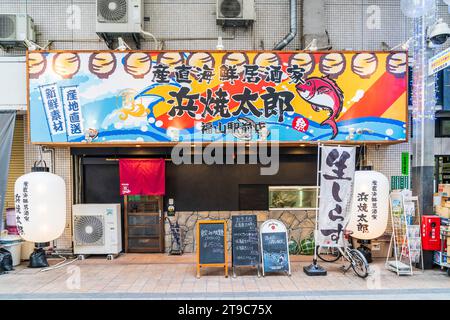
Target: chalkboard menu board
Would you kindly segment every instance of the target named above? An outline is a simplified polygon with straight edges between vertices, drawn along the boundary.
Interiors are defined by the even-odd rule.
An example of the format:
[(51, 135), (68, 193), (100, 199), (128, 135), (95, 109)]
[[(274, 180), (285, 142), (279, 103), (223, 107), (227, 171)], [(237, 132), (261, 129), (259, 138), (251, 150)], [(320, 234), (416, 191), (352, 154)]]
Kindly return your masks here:
[(267, 220), (261, 227), (261, 245), (263, 265), (263, 274), (270, 272), (287, 272), (290, 276), (291, 272), (290, 270), (289, 253), (287, 239), (287, 230), (282, 222), (275, 220)]
[(204, 221), (198, 221), (197, 226), (197, 277), (200, 277), (200, 268), (205, 266), (218, 267), (225, 267), (225, 276), (228, 276), (228, 262), (226, 226), (226, 221), (222, 220), (206, 220)]
[(258, 240), (257, 219), (256, 215), (237, 215), (232, 217), (232, 262), (233, 266), (258, 266), (260, 258)]

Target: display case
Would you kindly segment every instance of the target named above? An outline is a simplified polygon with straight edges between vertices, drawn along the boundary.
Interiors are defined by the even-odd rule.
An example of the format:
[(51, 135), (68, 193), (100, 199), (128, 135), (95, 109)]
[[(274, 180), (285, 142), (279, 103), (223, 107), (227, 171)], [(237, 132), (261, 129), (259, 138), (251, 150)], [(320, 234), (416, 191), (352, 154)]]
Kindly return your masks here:
[(317, 203), (317, 193), (318, 187), (314, 186), (269, 186), (269, 209), (272, 210), (315, 210)]

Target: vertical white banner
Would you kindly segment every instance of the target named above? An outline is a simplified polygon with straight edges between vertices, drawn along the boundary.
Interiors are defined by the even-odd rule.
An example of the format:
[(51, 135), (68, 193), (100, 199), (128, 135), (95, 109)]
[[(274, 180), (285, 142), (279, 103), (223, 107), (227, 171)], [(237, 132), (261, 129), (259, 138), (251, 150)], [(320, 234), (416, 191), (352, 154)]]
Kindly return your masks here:
[(48, 85), (44, 85), (39, 87), (42, 101), (44, 106), (45, 111), (50, 134), (51, 136), (66, 133), (65, 121), (65, 117), (61, 100), (59, 95), (58, 88), (56, 84), (50, 84)]
[(318, 222), (318, 234), (317, 245), (326, 246), (343, 246), (343, 232), (348, 220), (349, 202), (352, 197), (355, 166), (355, 147), (342, 147), (322, 146), (321, 165), (320, 198)]
[(67, 86), (61, 88), (61, 92), (62, 96), (66, 121), (68, 136), (69, 137), (79, 136), (84, 134), (83, 119), (79, 97), (78, 86)]

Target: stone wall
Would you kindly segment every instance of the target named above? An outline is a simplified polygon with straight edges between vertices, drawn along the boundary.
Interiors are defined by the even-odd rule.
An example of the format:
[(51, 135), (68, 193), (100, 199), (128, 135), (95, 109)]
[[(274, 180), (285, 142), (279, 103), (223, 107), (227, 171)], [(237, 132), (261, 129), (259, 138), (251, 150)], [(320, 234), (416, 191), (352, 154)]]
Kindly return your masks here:
[[(168, 217), (173, 224), (177, 220), (184, 235), (184, 253), (190, 253), (195, 252), (196, 238), (196, 225), (198, 220), (227, 220), (228, 235), (228, 248), (231, 249), (231, 216), (236, 215), (252, 214), (257, 215), (258, 225), (269, 219), (276, 219), (282, 221), (286, 226), (288, 230), (288, 237), (297, 240), (307, 238), (314, 229), (315, 223), (315, 211), (287, 211), (205, 211), (183, 212), (177, 212), (174, 217)], [(165, 242), (166, 252), (169, 251), (171, 243), (171, 236), (169, 223), (166, 220), (165, 227)]]

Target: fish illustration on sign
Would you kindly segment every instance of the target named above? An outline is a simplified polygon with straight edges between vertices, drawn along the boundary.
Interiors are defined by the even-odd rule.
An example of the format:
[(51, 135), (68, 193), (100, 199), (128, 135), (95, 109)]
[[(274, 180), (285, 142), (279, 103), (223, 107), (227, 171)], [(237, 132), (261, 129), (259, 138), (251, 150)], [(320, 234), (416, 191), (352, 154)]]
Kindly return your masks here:
[(339, 116), (342, 110), (344, 97), (343, 93), (335, 81), (326, 76), (321, 78), (315, 77), (307, 78), (304, 83), (299, 83), (296, 88), (301, 98), (309, 103), (314, 111), (318, 112), (321, 110), (326, 110), (330, 113), (328, 119), (321, 123), (321, 126), (328, 125), (332, 128), (332, 135), (331, 139), (335, 138), (339, 132), (337, 127), (336, 120)]

